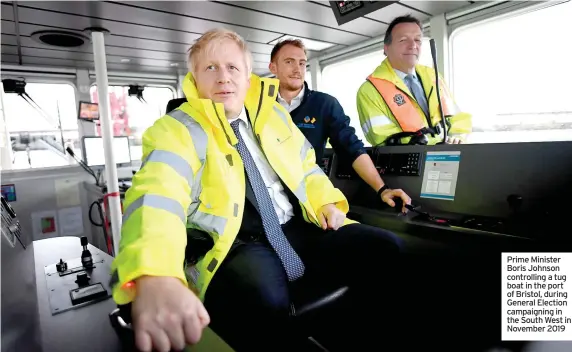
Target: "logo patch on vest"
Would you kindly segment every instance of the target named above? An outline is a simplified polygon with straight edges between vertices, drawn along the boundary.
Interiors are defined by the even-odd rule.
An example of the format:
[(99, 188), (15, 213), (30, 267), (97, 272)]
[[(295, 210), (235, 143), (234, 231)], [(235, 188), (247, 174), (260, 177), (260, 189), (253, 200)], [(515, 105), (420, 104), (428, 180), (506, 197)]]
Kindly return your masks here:
[(302, 128), (315, 128), (315, 127), (314, 123), (316, 122), (316, 118), (315, 117), (305, 116), (303, 120), (305, 122), (303, 123), (296, 123), (297, 127)]
[(399, 106), (403, 106), (401, 105), (405, 104), (405, 100), (402, 94), (396, 94), (394, 97), (394, 102)]

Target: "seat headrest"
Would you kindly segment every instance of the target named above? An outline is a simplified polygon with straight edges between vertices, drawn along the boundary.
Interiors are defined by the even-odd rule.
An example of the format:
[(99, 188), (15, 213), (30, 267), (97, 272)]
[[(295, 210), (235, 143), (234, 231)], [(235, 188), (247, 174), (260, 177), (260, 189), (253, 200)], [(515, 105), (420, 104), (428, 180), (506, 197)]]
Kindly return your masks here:
[(168, 113), (176, 109), (181, 105), (186, 102), (187, 102), (187, 99), (185, 98), (176, 98), (178, 99), (173, 99), (168, 102), (166, 109), (166, 113)]

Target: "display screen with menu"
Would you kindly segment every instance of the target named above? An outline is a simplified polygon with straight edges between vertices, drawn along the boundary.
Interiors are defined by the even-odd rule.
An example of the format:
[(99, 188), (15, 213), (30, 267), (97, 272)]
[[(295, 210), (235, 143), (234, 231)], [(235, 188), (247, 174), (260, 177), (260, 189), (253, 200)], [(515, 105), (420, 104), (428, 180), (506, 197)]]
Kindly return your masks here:
[(79, 106), (78, 119), (88, 121), (94, 121), (99, 120), (99, 110), (98, 105), (97, 103), (81, 102), (80, 101)]

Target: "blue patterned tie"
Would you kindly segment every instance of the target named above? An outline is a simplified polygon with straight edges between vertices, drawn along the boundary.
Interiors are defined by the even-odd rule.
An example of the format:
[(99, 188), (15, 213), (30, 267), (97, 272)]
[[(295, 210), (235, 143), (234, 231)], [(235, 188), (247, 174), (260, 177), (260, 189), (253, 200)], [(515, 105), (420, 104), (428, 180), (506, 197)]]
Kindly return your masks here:
[(426, 98), (422, 88), (420, 84), (414, 76), (408, 73), (404, 80), (410, 91), (413, 95), (418, 104), (424, 112), (427, 117), (429, 117), (429, 111)]
[(279, 257), (287, 274), (289, 281), (294, 281), (303, 276), (305, 268), (303, 263), (288, 241), (282, 230), (279, 220), (268, 191), (261, 175), (257, 168), (253, 158), (246, 146), (239, 131), (239, 126), (240, 120), (236, 120), (230, 124), (238, 140), (237, 149), (243, 161), (246, 170), (247, 176), (255, 196), (265, 232), (269, 242)]

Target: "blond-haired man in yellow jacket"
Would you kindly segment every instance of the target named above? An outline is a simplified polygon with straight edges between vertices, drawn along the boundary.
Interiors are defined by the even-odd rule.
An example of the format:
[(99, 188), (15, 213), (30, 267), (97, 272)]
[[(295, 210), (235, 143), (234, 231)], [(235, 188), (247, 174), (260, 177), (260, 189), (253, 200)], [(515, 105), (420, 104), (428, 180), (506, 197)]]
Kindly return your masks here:
[[(113, 297), (119, 305), (131, 304), (137, 347), (142, 351), (180, 349), (199, 340), (203, 329), (207, 324), (236, 350), (293, 350), (291, 344), (296, 335), (287, 328), (294, 287), (303, 288), (305, 282), (335, 286), (346, 285), (368, 305), (383, 294), (366, 286), (370, 280), (380, 280), (387, 265), (401, 249), (400, 239), (390, 232), (357, 223), (346, 218), (348, 203), (341, 191), (335, 188), (316, 163), (313, 148), (294, 124), (288, 113), (276, 100), (279, 80), (259, 78), (251, 73), (252, 59), (245, 43), (236, 33), (226, 30), (213, 30), (204, 34), (192, 47), (189, 55), (190, 71), (182, 86), (188, 102), (158, 120), (144, 133), (142, 165), (125, 197), (121, 243), (113, 265), (114, 275)], [(187, 231), (198, 231), (213, 239), (214, 245), (195, 265), (186, 265)]]
[(418, 64), (422, 42), (422, 29), (420, 21), (411, 16), (403, 16), (394, 19), (387, 29), (384, 41), (384, 51), (387, 57), (375, 70), (359, 88), (356, 103), (362, 129), (367, 140), (373, 145), (425, 144), (434, 145), (444, 140), (444, 134), (440, 105), (447, 120), (447, 143), (456, 144), (463, 142), (472, 129), (471, 114), (460, 111), (440, 76), (439, 80), (441, 105), (437, 97), (436, 78), (433, 68)]

